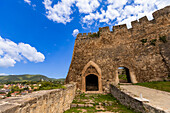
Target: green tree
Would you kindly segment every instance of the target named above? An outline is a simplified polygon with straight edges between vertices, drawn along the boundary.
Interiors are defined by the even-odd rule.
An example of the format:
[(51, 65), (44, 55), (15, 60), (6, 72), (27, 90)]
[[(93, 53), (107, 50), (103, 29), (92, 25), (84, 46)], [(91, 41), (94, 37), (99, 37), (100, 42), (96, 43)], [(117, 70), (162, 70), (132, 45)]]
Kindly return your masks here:
[(10, 92), (5, 96), (10, 97), (12, 92)]

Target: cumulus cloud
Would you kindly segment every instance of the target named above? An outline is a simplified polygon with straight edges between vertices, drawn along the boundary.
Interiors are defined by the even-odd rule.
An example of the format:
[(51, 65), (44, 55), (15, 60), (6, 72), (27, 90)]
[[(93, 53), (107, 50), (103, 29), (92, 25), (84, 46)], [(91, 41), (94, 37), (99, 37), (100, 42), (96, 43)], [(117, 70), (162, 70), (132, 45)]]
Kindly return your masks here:
[(66, 24), (66, 23), (71, 22), (72, 18), (70, 17), (73, 12), (72, 8), (75, 4), (78, 8), (80, 13), (89, 13), (93, 11), (98, 7), (99, 7), (100, 3), (99, 4), (98, 0), (62, 0), (56, 4), (52, 5), (52, 0), (44, 0), (43, 4), (45, 5), (46, 13), (47, 18), (54, 21), (54, 22)]
[(98, 0), (76, 0), (76, 5), (78, 8), (80, 13), (90, 13), (94, 11), (94, 10), (100, 6), (100, 4)]
[(0, 67), (15, 67), (13, 66), (17, 63), (15, 62), (20, 62), (21, 60), (26, 61), (26, 60), (37, 63), (38, 62), (43, 62), (45, 58), (45, 57), (42, 53), (38, 52), (37, 51), (34, 47), (32, 47), (28, 44), (20, 43), (18, 44), (8, 39), (3, 39), (0, 35)]
[(31, 1), (29, 0), (23, 0), (30, 5), (31, 5)]
[(93, 26), (104, 23), (110, 26), (111, 25), (123, 24), (127, 23), (128, 28), (131, 27), (131, 21), (137, 20), (143, 16), (147, 16), (149, 20), (153, 19), (152, 14), (153, 12), (166, 6), (170, 5), (170, 4), (169, 0), (108, 0), (104, 1), (100, 0), (63, 0), (59, 1), (55, 4), (52, 0), (44, 0), (43, 4), (45, 5), (46, 13), (47, 18), (56, 22), (65, 24), (72, 21), (73, 17), (71, 17), (75, 10), (78, 9), (79, 13), (84, 15), (79, 15), (81, 19), (81, 23), (83, 27), (86, 26)]
[(72, 34), (75, 38), (79, 32), (79, 31), (80, 30), (76, 29), (72, 31), (74, 32)]
[(58, 4), (54, 4), (52, 7), (52, 1), (50, 0), (44, 0), (43, 4), (45, 5), (46, 10), (46, 14), (47, 18), (56, 22), (66, 24), (66, 23), (71, 21), (72, 19), (70, 17), (71, 14), (73, 13), (71, 9), (72, 4), (76, 1), (72, 0), (61, 0), (63, 1), (56, 3)]
[(170, 4), (169, 0), (134, 0), (129, 6), (129, 1), (127, 0), (107, 0), (107, 8), (106, 10), (100, 9), (100, 11), (97, 11), (84, 16), (81, 23), (89, 25), (89, 22), (92, 26), (92, 24), (97, 22), (101, 23), (104, 22), (108, 24), (108, 25), (123, 24), (127, 24), (128, 28), (132, 27), (131, 26), (131, 21), (137, 20), (142, 17), (146, 15), (149, 20), (153, 19), (152, 13), (157, 10), (169, 5), (170, 5)]

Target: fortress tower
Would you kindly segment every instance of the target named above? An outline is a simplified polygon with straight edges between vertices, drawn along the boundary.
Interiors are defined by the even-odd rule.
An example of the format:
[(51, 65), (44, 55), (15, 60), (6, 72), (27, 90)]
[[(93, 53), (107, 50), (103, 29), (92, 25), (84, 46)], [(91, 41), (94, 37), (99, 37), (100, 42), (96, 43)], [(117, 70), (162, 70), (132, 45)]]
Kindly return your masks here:
[(138, 21), (132, 21), (132, 29), (127, 29), (126, 25), (113, 26), (113, 31), (110, 31), (108, 27), (99, 28), (99, 33), (95, 34), (88, 33), (78, 34), (75, 42), (73, 54), (71, 63), (68, 74), (66, 79), (66, 83), (73, 82), (77, 82), (77, 87), (83, 92), (92, 91), (101, 92), (99, 93), (105, 92), (109, 92), (109, 84), (115, 84), (115, 85), (119, 83), (118, 70), (119, 67), (125, 67), (128, 71), (128, 82), (133, 83), (152, 81), (163, 80), (170, 75), (170, 14), (170, 6), (164, 8), (153, 13), (154, 20), (148, 21), (147, 17), (140, 18), (138, 23)]

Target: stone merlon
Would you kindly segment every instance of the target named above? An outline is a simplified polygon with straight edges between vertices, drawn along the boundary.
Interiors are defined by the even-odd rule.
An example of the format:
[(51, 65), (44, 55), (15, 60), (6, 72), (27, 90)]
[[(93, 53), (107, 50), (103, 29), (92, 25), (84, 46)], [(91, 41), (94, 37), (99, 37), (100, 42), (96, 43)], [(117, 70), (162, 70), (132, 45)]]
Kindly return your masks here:
[[(137, 20), (131, 22), (132, 27), (133, 28), (129, 30), (127, 28), (126, 24), (113, 26), (112, 31), (113, 29), (113, 33), (116, 32), (120, 32), (122, 31), (120, 30), (125, 31), (125, 30), (131, 32), (131, 30), (133, 31), (132, 32), (136, 30), (137, 29), (143, 29), (143, 26), (147, 26), (146, 22), (147, 23), (153, 24), (151, 25), (154, 26), (154, 24), (159, 24), (159, 18), (166, 16), (168, 16), (168, 15), (170, 11), (170, 6), (168, 6), (164, 8), (157, 11), (152, 14), (154, 18), (153, 20), (149, 21), (146, 16), (143, 17), (139, 19), (139, 23)], [(95, 37), (90, 37), (90, 36), (89, 32), (88, 35), (85, 33), (81, 34), (83, 33), (79, 33), (77, 36), (77, 39), (87, 39), (85, 38), (89, 39), (93, 39)], [(100, 26), (99, 31), (106, 32), (110, 32), (108, 25), (107, 27), (101, 27)]]

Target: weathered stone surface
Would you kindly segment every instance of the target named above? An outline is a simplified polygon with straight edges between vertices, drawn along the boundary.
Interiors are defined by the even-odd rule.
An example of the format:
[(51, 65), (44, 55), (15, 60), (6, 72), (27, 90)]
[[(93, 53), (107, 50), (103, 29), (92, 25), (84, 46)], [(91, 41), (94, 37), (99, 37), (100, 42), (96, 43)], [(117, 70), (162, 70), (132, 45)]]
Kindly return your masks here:
[[(170, 93), (157, 90), (144, 87), (140, 86), (134, 86), (133, 84), (131, 88), (130, 85), (123, 85), (119, 88), (113, 85), (110, 85), (111, 94), (122, 104), (126, 106), (130, 107), (136, 110), (137, 111), (144, 113), (170, 113), (169, 105), (169, 101), (167, 101), (169, 98), (169, 94)], [(139, 90), (141, 91), (143, 90), (144, 92), (144, 88), (145, 90), (146, 91), (142, 94), (146, 93), (148, 94), (147, 99), (151, 100), (150, 101), (149, 103), (144, 102), (136, 98), (140, 96)], [(130, 90), (128, 89), (131, 89), (131, 93), (129, 92)], [(136, 87), (136, 89), (135, 88), (133, 89), (132, 87)], [(133, 90), (137, 90), (138, 88), (138, 91), (135, 91)], [(144, 95), (145, 97), (147, 96), (145, 95)], [(127, 87), (129, 88), (126, 88)]]
[(77, 104), (71, 104), (71, 108), (76, 107), (77, 107)]
[[(166, 78), (170, 72), (170, 29), (170, 5), (164, 8), (155, 12), (153, 15), (155, 17), (152, 21), (148, 21), (145, 16), (138, 21), (132, 21), (132, 29), (127, 29), (125, 25), (115, 26), (113, 27), (113, 31), (109, 31), (109, 27), (100, 28), (100, 37), (89, 37), (92, 35), (79, 34), (75, 41), (74, 49), (71, 63), (68, 74), (66, 79), (66, 83), (77, 82), (77, 86), (81, 91), (86, 92), (86, 77), (90, 74), (95, 74), (98, 78), (98, 84), (99, 92), (103, 92), (109, 93), (109, 83), (115, 84), (119, 84), (118, 71), (118, 67), (125, 67), (129, 69), (130, 73), (130, 78), (132, 83), (141, 82), (151, 81), (162, 80)], [(165, 36), (168, 42), (164, 43), (158, 39), (162, 36)], [(141, 39), (147, 39), (147, 43), (142, 43)], [(150, 43), (156, 38), (155, 46)]]
[(0, 100), (0, 113), (62, 113), (68, 109), (70, 108), (70, 104), (71, 104), (75, 96), (76, 90), (76, 84), (74, 83), (72, 84), (68, 84), (66, 85), (66, 89), (62, 89), (46, 90), (39, 91), (31, 93), (30, 94), (19, 97), (13, 97), (6, 99), (4, 99)]
[(88, 107), (93, 107), (93, 105), (92, 104), (88, 104)]
[(78, 107), (84, 107), (86, 105), (82, 104), (78, 104)]

